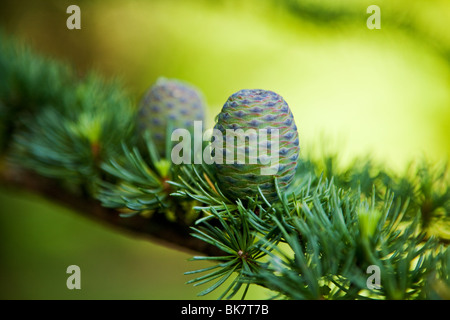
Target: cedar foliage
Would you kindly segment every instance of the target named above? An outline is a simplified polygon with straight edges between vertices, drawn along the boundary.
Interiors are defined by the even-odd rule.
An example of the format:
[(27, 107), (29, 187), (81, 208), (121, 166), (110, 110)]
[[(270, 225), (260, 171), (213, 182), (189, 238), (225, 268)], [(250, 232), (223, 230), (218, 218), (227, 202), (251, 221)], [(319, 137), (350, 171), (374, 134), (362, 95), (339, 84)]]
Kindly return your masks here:
[[(217, 255), (194, 256), (192, 260), (204, 260), (214, 262), (209, 268), (185, 272), (191, 278), (187, 283), (204, 287), (199, 294), (203, 295), (221, 289), (221, 298), (244, 297), (250, 284), (271, 289), (274, 298), (287, 299), (450, 299), (450, 254), (447, 249), (450, 238), (450, 192), (447, 166), (415, 161), (402, 174), (394, 173), (367, 158), (359, 159), (348, 165), (340, 165), (337, 153), (301, 153), (297, 171), (289, 192), (278, 193), (278, 201), (267, 202), (262, 193), (242, 199), (230, 199), (224, 195), (211, 167), (204, 165), (172, 165), (168, 156), (159, 155), (148, 133), (136, 140), (136, 106), (119, 83), (105, 81), (95, 73), (79, 78), (70, 66), (41, 56), (9, 37), (0, 35), (0, 141), (3, 169), (20, 168), (57, 181), (68, 194), (100, 202), (103, 206), (115, 209), (123, 220), (137, 215), (167, 220), (174, 224), (190, 228), (192, 237), (216, 248)], [(379, 287), (367, 286), (368, 266), (378, 266), (382, 281)]]

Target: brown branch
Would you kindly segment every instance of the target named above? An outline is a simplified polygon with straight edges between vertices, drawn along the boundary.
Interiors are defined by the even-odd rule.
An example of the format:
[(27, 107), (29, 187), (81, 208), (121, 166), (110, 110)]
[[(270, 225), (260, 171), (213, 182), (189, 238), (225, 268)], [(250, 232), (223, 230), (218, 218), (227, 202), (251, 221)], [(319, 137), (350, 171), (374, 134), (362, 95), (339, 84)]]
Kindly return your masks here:
[(66, 190), (56, 181), (16, 167), (6, 166), (0, 172), (0, 186), (22, 190), (30, 191), (54, 202), (70, 208), (76, 212), (93, 219), (106, 225), (128, 233), (132, 235), (143, 237), (160, 244), (184, 251), (190, 251), (210, 256), (216, 256), (223, 255), (223, 251), (200, 240), (191, 236), (189, 226), (168, 221), (163, 215), (154, 214), (151, 218), (146, 218), (139, 215), (127, 218), (120, 217), (119, 212), (113, 209), (102, 207), (99, 201), (71, 193)]

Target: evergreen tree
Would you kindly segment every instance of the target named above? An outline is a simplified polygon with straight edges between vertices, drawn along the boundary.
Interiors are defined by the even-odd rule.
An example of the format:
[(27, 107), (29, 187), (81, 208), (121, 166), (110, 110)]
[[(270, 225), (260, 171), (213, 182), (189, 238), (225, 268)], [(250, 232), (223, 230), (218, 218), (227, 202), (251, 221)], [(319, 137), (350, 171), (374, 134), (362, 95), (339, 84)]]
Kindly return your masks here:
[[(136, 127), (139, 110), (133, 100), (118, 83), (105, 81), (95, 73), (79, 79), (70, 66), (42, 57), (9, 37), (0, 35), (0, 128), (2, 165), (1, 182), (34, 190), (118, 226), (168, 241), (204, 254), (191, 259), (215, 262), (211, 267), (186, 272), (189, 284), (206, 286), (199, 295), (205, 295), (215, 290), (222, 290), (221, 298), (244, 297), (250, 284), (271, 289), (275, 298), (288, 299), (450, 299), (450, 254), (447, 249), (450, 239), (450, 192), (447, 166), (428, 163), (412, 163), (403, 174), (394, 173), (367, 158), (357, 159), (350, 165), (340, 165), (338, 155), (302, 153), (289, 189), (280, 191), (278, 179), (273, 180), (275, 196), (267, 199), (259, 186), (254, 194), (233, 199), (227, 192), (225, 183), (218, 183), (215, 167), (205, 164), (172, 164), (169, 151), (162, 155), (155, 144), (150, 129), (144, 133)], [(372, 270), (379, 271), (380, 281), (371, 281)], [(169, 133), (165, 135), (167, 151), (173, 144)]]

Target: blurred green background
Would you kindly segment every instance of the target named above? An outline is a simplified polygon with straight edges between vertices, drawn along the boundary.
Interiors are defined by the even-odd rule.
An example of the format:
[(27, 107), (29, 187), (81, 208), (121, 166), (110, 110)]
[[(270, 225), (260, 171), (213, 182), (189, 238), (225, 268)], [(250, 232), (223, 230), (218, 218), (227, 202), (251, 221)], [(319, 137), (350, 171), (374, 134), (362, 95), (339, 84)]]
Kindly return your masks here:
[[(159, 76), (174, 77), (191, 82), (202, 90), (209, 104), (208, 126), (212, 126), (214, 118), (229, 95), (243, 88), (260, 88), (276, 91), (284, 97), (293, 111), (299, 130), (303, 152), (317, 148), (322, 136), (326, 137), (325, 149), (338, 151), (343, 161), (369, 153), (390, 168), (401, 171), (409, 161), (424, 157), (433, 162), (446, 161), (450, 151), (450, 1), (412, 1), (316, 0), (183, 0), (42, 1), (18, 1), (2, 0), (0, 7), (0, 26), (7, 34), (13, 34), (44, 54), (73, 64), (81, 74), (96, 68), (106, 78), (119, 77), (136, 100)], [(113, 230), (32, 195), (0, 188), (0, 299), (195, 299), (200, 289), (183, 283), (190, 279), (183, 272), (202, 267), (200, 263), (187, 261), (194, 253), (182, 252)], [(66, 267), (72, 264), (80, 265), (82, 290), (66, 289)], [(66, 7), (75, 3), (81, 7), (81, 30), (68, 30)], [(381, 30), (369, 30), (366, 25), (368, 5), (377, 4), (381, 10)], [(267, 292), (252, 289), (249, 298), (267, 298)]]

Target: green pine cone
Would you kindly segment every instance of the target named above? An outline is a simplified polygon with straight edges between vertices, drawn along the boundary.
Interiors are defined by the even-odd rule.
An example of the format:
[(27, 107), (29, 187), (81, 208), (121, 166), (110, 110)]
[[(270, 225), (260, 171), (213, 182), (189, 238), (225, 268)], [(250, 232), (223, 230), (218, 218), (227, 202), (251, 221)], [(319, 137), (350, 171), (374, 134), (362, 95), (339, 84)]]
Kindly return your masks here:
[[(235, 199), (243, 199), (247, 196), (255, 196), (258, 192), (258, 186), (268, 202), (276, 200), (278, 196), (276, 190), (274, 177), (277, 178), (279, 188), (281, 193), (285, 192), (293, 179), (295, 172), (300, 149), (297, 128), (289, 106), (281, 96), (271, 91), (256, 89), (251, 90), (240, 90), (229, 97), (217, 119), (215, 127), (223, 133), (223, 164), (215, 162), (216, 173), (220, 186), (227, 195)], [(232, 143), (227, 145), (226, 140), (231, 138), (227, 133), (227, 129), (242, 129), (244, 133), (245, 143), (238, 145), (238, 139), (232, 136)], [(261, 169), (271, 167), (276, 169), (269, 174), (266, 171), (263, 175)], [(264, 135), (262, 129), (266, 129), (268, 134)], [(256, 131), (256, 144), (250, 140), (255, 138)], [(245, 154), (245, 160), (242, 164), (242, 158)], [(278, 141), (278, 149), (275, 142)], [(227, 158), (233, 160), (228, 162)]]
[(198, 89), (187, 83), (174, 79), (168, 79), (161, 77), (157, 81), (144, 95), (141, 101), (138, 114), (138, 128), (140, 132), (149, 129), (154, 143), (160, 156), (164, 157), (165, 153), (167, 137), (166, 135), (169, 122), (171, 123), (173, 129), (182, 128), (192, 131), (194, 121), (204, 121), (206, 107), (204, 99), (201, 93)]

